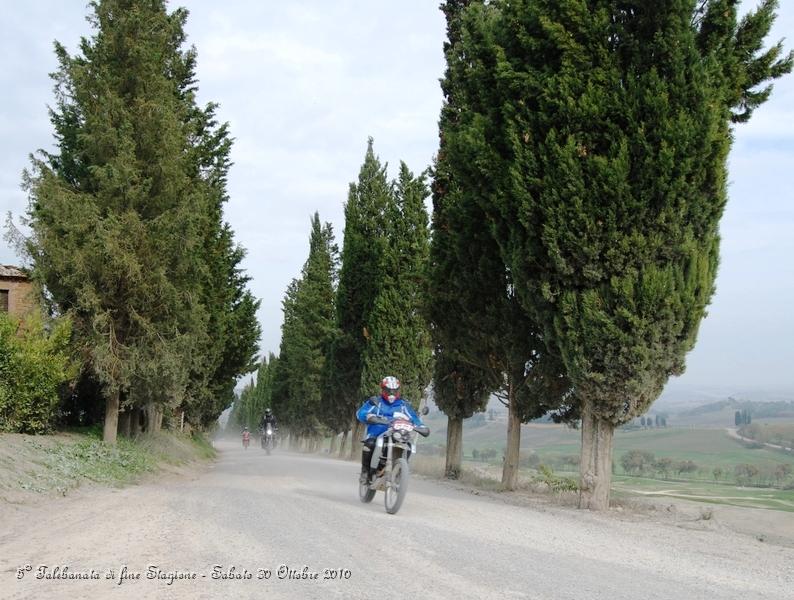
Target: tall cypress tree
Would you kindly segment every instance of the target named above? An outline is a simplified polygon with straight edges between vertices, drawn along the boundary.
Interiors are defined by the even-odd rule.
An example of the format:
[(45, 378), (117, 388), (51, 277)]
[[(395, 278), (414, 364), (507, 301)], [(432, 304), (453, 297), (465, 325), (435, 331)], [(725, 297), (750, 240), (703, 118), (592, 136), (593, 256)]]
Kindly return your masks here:
[(195, 101), (195, 49), (184, 49), (186, 10), (167, 12), (163, 1), (103, 0), (92, 4), (95, 37), (81, 41), (80, 54), (72, 57), (56, 43), (60, 66), (56, 75), (56, 106), (51, 112), (58, 152), (40, 154), (25, 180), (31, 195), (30, 216), (33, 234), (30, 246), (35, 275), (44, 285), (57, 309), (75, 313), (77, 342), (83, 347), (87, 370), (99, 380), (106, 398), (106, 440), (114, 441), (118, 408), (122, 401), (128, 410), (146, 406), (150, 428), (157, 428), (165, 408), (182, 404), (194, 425), (207, 425), (228, 405), (236, 376), (251, 368), (259, 329), (254, 315), (258, 304), (245, 288), (247, 278), (238, 270), (243, 251), (234, 245), (231, 230), (222, 220), (230, 141), (226, 125), (217, 125), (214, 104), (199, 109)]
[(456, 122), (463, 109), (463, 99), (456, 89), (457, 82), (452, 76), (449, 63), (458, 61), (455, 52), (459, 50), (461, 13), (471, 0), (450, 0), (441, 4), (447, 23), (447, 41), (444, 47), (449, 66), (441, 83), (444, 98), (439, 125), (440, 131), (440, 146), (433, 170), (433, 196), (432, 237), (430, 246), (427, 307), (432, 333), (434, 353), (433, 393), (434, 401), (448, 417), (446, 448), (445, 477), (455, 479), (459, 476), (462, 462), (462, 446), (463, 420), (484, 409), (494, 384), (487, 369), (462, 360), (459, 353), (462, 337), (470, 332), (457, 317), (460, 306), (459, 290), (467, 289), (458, 254), (459, 238), (455, 230), (455, 211), (460, 190), (451, 170), (446, 144), (445, 130)]
[(608, 507), (613, 428), (645, 412), (671, 375), (680, 374), (714, 288), (719, 246), (718, 225), (726, 199), (726, 159), (730, 144), (730, 123), (745, 121), (770, 91), (754, 92), (754, 87), (791, 70), (792, 56), (781, 58), (780, 44), (762, 53), (761, 48), (773, 19), (776, 2), (771, 0), (737, 23), (734, 0), (705, 1), (680, 0), (619, 6), (605, 0), (590, 3), (585, 11), (577, 1), (543, 2), (525, 0), (492, 3), (486, 8), (466, 11), (465, 32), (467, 114), (449, 136), (456, 173), (466, 182), (484, 188), (483, 208), (499, 230), (502, 257), (510, 268), (524, 308), (543, 326), (544, 341), (562, 358), (582, 408), (581, 507), (600, 509)]
[[(508, 408), (507, 444), (503, 465), (502, 484), (505, 489), (514, 489), (517, 483), (521, 424), (553, 410), (557, 419), (569, 420), (576, 414), (571, 405), (570, 385), (560, 360), (545, 347), (541, 327), (521, 306), (510, 269), (505, 267), (498, 242), (504, 235), (499, 223), (491, 220), (481, 206), (485, 194), (481, 185), (456, 175), (456, 146), (449, 155), (446, 148), (447, 130), (454, 136), (462, 119), (467, 115), (466, 87), (469, 77), (470, 56), (462, 38), (461, 19), (466, 5), (486, 19), (491, 14), (481, 1), (445, 5), (449, 39), (445, 48), (448, 68), (442, 85), (446, 95), (440, 126), (441, 149), (436, 166), (436, 265), (439, 269), (434, 278), (433, 294), (438, 338), (442, 339), (448, 352), (486, 378), (487, 386)], [(461, 445), (452, 443), (447, 448), (456, 450)]]
[(168, 14), (162, 2), (129, 2), (106, 0), (92, 4), (95, 37), (81, 41), (79, 56), (71, 57), (62, 46), (55, 44), (60, 67), (55, 75), (57, 107), (50, 112), (59, 150), (36, 158), (25, 181), (31, 197), (30, 218), (33, 234), (29, 248), (34, 260), (34, 275), (45, 285), (58, 309), (75, 315), (75, 331), (89, 366), (103, 385), (106, 403), (104, 440), (114, 443), (121, 393), (134, 403), (176, 404), (181, 400), (206, 319), (206, 312), (196, 301), (195, 277), (203, 214), (201, 197), (192, 186), (185, 160), (188, 148), (185, 126), (187, 107), (181, 100), (172, 69), (186, 60), (179, 48), (183, 37), (184, 10)]
[(291, 396), (290, 379), (291, 350), (295, 345), (293, 340), (297, 335), (297, 331), (295, 311), (295, 306), (299, 283), (299, 279), (293, 279), (288, 286), (282, 301), (283, 321), (281, 329), (282, 333), (278, 357), (273, 376), (272, 407), (273, 412), (277, 415), (279, 421), (288, 431), (296, 420), (297, 411), (294, 405), (300, 400)]
[(299, 279), (295, 280), (285, 300), (285, 320), (282, 339), (284, 377), (288, 401), (281, 409), (284, 418), (292, 433), (299, 436), (317, 436), (321, 431), (321, 397), (326, 358), (335, 329), (334, 290), (333, 284), (337, 261), (337, 253), (331, 224), (321, 225), (319, 214), (315, 213), (312, 219), (309, 254)]
[(402, 162), (399, 175), (393, 188), (394, 198), (386, 214), (387, 245), (383, 262), (385, 275), (366, 325), (368, 335), (362, 358), (363, 365), (360, 386), (360, 397), (366, 397), (378, 393), (380, 380), (389, 373), (401, 379), (403, 396), (419, 405), (431, 378), (432, 366), (430, 335), (424, 309), (426, 286), (426, 275), (429, 247), (428, 216), (423, 202), (429, 194), (424, 174), (416, 178)]
[[(335, 406), (339, 414), (347, 415), (350, 421), (361, 402), (360, 389), (364, 350), (368, 334), (366, 326), (385, 277), (384, 263), (387, 243), (386, 214), (391, 201), (391, 192), (386, 173), (386, 168), (374, 154), (373, 141), (370, 137), (357, 182), (351, 183), (345, 210), (345, 229), (338, 288), (336, 297), (337, 335), (330, 351), (331, 364), (327, 381), (328, 404)], [(358, 439), (361, 429), (358, 423), (354, 423), (353, 440)], [(353, 443), (351, 454), (356, 450)]]

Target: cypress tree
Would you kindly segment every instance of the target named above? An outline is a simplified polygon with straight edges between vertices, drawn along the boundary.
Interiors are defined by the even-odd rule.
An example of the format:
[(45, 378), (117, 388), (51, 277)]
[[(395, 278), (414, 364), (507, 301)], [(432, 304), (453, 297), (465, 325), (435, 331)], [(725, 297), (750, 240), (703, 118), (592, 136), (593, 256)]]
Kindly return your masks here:
[(433, 397), (436, 404), (448, 417), (446, 446), (445, 477), (457, 479), (461, 471), (463, 420), (485, 409), (493, 383), (487, 370), (461, 360), (458, 352), (462, 336), (470, 333), (457, 317), (460, 304), (458, 292), (461, 287), (465, 288), (457, 254), (459, 240), (450, 221), (454, 215), (450, 213), (456, 204), (455, 196), (461, 192), (452, 173), (447, 152), (445, 131), (456, 122), (463, 109), (463, 99), (455, 87), (458, 81), (452, 77), (449, 62), (457, 60), (453, 53), (459, 48), (460, 14), (470, 1), (449, 0), (441, 5), (447, 21), (447, 41), (444, 46), (449, 66), (441, 83), (444, 99), (440, 119), (440, 146), (433, 170), (433, 197), (432, 236), (430, 250), (427, 305), (434, 347)]
[(25, 179), (31, 200), (29, 215), (33, 233), (29, 247), (33, 260), (35, 277), (46, 287), (57, 309), (74, 314), (75, 333), (88, 365), (101, 383), (106, 400), (104, 440), (114, 443), (121, 396), (136, 404), (174, 405), (182, 399), (206, 320), (206, 311), (196, 301), (195, 276), (203, 215), (200, 194), (192, 187), (185, 159), (188, 148), (185, 126), (188, 114), (171, 71), (186, 60), (180, 49), (186, 12), (167, 13), (162, 2), (128, 2), (106, 0), (92, 4), (95, 37), (81, 40), (80, 55), (72, 57), (57, 43), (56, 106), (51, 112), (58, 148), (56, 154), (40, 153)]
[[(373, 141), (370, 137), (357, 182), (351, 184), (345, 208), (345, 228), (338, 287), (336, 296), (337, 330), (330, 352), (326, 390), (329, 397), (327, 404), (335, 406), (339, 415), (347, 415), (350, 421), (361, 402), (360, 389), (364, 351), (368, 334), (366, 326), (385, 277), (384, 259), (386, 250), (386, 214), (391, 201), (391, 191), (386, 174), (386, 168), (374, 154)], [(353, 419), (353, 439), (358, 440), (363, 429)], [(351, 444), (351, 457), (355, 452), (356, 446)]]
[(360, 397), (366, 397), (379, 393), (379, 383), (386, 374), (397, 376), (402, 385), (402, 396), (419, 406), (431, 379), (432, 363), (429, 327), (425, 319), (424, 301), (426, 289), (426, 273), (429, 250), (428, 216), (423, 202), (429, 194), (424, 175), (415, 178), (405, 163), (401, 163), (399, 175), (393, 188), (394, 198), (386, 214), (385, 224), (388, 243), (383, 261), (385, 275), (371, 312), (366, 322), (367, 335), (362, 360), (363, 365), (360, 386)]
[(293, 282), (285, 300), (285, 321), (282, 339), (284, 373), (288, 402), (281, 408), (284, 412), (284, 419), (293, 433), (299, 436), (315, 437), (321, 433), (321, 397), (326, 358), (335, 328), (334, 287), (337, 253), (332, 229), (329, 223), (322, 225), (317, 212), (312, 219), (309, 255), (301, 273), (301, 277)]
[(30, 218), (34, 233), (30, 247), (37, 278), (44, 284), (57, 310), (75, 312), (77, 342), (85, 349), (86, 371), (98, 379), (106, 399), (106, 440), (115, 439), (114, 416), (120, 403), (136, 417), (139, 408), (146, 408), (150, 430), (158, 428), (165, 408), (181, 405), (194, 425), (207, 426), (231, 401), (235, 377), (252, 368), (259, 330), (255, 315), (258, 304), (245, 288), (248, 279), (238, 269), (244, 252), (234, 244), (231, 230), (222, 220), (231, 142), (227, 125), (216, 123), (214, 103), (202, 109), (195, 102), (195, 49), (182, 50), (187, 11), (179, 9), (168, 15), (163, 2), (105, 0), (92, 4), (95, 37), (81, 42), (81, 55), (71, 57), (61, 45), (55, 44), (60, 67), (56, 75), (56, 108), (50, 111), (58, 148), (56, 154), (40, 153), (26, 179), (31, 198)]
[(296, 328), (295, 306), (299, 283), (298, 279), (293, 279), (288, 286), (282, 301), (283, 321), (279, 353), (273, 376), (272, 409), (283, 426), (289, 431), (295, 419), (296, 411), (294, 405), (293, 398), (290, 393), (290, 368), (291, 356), (290, 349), (295, 346), (293, 340), (296, 336)]
[[(442, 86), (446, 96), (440, 122), (440, 149), (435, 168), (434, 205), (434, 234), (432, 250), (431, 310), (438, 353), (445, 355), (436, 374), (442, 410), (449, 415), (446, 474), (453, 476), (460, 470), (462, 419), (471, 416), (473, 409), (483, 409), (484, 391), (494, 392), (508, 407), (508, 438), (503, 470), (503, 487), (513, 489), (517, 482), (520, 424), (559, 406), (567, 396), (568, 384), (562, 374), (562, 365), (547, 354), (537, 327), (520, 307), (509, 270), (505, 268), (490, 224), (478, 202), (479, 187), (462, 184), (454, 171), (455, 157), (448, 154), (447, 130), (454, 132), (466, 107), (462, 86), (467, 82), (460, 67), (468, 62), (460, 37), (461, 11), (469, 3), (446, 3), (442, 8), (447, 16), (449, 40), (445, 47), (448, 67)], [(474, 393), (469, 397), (465, 392), (470, 385)], [(549, 370), (557, 368), (556, 376)]]
[(691, 0), (616, 5), (605, 0), (583, 6), (575, 0), (547, 2), (523, 0), (498, 2), (466, 12), (464, 40), (467, 113), (449, 136), (457, 176), (484, 190), (482, 206), (497, 228), (502, 257), (511, 271), (524, 309), (540, 323), (548, 349), (561, 357), (580, 404), (582, 420), (581, 506), (600, 510), (608, 507), (613, 429), (648, 410), (670, 376), (684, 372), (684, 356), (694, 345), (698, 327), (713, 292), (719, 249), (718, 223), (726, 201), (726, 162), (733, 123), (745, 121), (770, 92), (754, 88), (791, 70), (792, 55), (781, 58), (781, 45), (760, 51), (774, 16), (775, 1), (764, 1), (760, 9), (737, 22), (735, 0), (715, 0), (697, 4)]

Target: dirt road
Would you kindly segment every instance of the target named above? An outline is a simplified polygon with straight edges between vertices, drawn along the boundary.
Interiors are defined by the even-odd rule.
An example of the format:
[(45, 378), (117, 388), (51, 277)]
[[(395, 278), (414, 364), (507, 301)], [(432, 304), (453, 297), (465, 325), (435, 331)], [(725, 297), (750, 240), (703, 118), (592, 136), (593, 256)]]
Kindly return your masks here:
[[(668, 523), (560, 508), (527, 508), (415, 478), (400, 514), (386, 515), (380, 492), (371, 505), (362, 505), (357, 498), (357, 466), (353, 463), (278, 452), (269, 457), (253, 445), (248, 451), (226, 444), (217, 463), (195, 476), (148, 483), (119, 490), (95, 490), (29, 507), (0, 504), (0, 598), (373, 598), (385, 595), (425, 598), (629, 599), (794, 599), (794, 549), (767, 544), (715, 527), (695, 530)], [(63, 579), (65, 566), (68, 574), (82, 574), (95, 579)]]

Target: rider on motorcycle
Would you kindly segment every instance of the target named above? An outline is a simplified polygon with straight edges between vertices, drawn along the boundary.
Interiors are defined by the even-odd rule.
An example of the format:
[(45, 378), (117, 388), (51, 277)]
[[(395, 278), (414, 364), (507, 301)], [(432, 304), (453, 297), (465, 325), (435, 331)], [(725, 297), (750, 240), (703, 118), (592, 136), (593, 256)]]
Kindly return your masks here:
[(277, 421), (270, 408), (266, 408), (263, 416), (260, 422), (259, 427), (260, 432), (264, 436), (268, 424), (270, 424), (272, 428), (274, 435), (274, 443), (275, 441), (275, 435), (277, 431)]
[(277, 424), (276, 419), (272, 412), (270, 408), (267, 408), (264, 414), (260, 423), (260, 428), (263, 432), (266, 428), (267, 424), (271, 424), (274, 431), (277, 429)]
[(368, 420), (368, 416), (384, 417), (391, 420), (395, 412), (401, 412), (409, 416), (415, 426), (424, 426), (420, 418), (409, 403), (400, 397), (400, 382), (396, 377), (388, 376), (381, 381), (381, 395), (368, 398), (357, 412), (358, 421), (367, 424), (366, 435), (363, 441), (364, 447), (362, 453), (362, 466), (360, 478), (361, 483), (369, 483), (373, 474), (370, 465), (371, 454), (375, 446), (377, 437), (388, 429), (388, 425), (380, 423), (373, 423)]

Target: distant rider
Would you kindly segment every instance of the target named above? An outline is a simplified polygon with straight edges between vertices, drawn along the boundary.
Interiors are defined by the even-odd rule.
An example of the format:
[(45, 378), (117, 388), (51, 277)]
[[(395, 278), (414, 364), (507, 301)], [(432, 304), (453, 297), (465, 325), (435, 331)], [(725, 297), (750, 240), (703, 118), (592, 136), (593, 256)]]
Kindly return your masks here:
[(381, 381), (381, 395), (368, 398), (357, 412), (358, 421), (367, 424), (366, 435), (363, 441), (364, 447), (362, 453), (362, 466), (360, 478), (360, 483), (369, 483), (373, 474), (370, 467), (371, 455), (374, 449), (377, 437), (389, 428), (387, 424), (372, 422), (377, 417), (383, 417), (391, 421), (395, 412), (401, 412), (409, 416), (414, 425), (418, 427), (424, 426), (420, 418), (409, 403), (400, 397), (400, 382), (396, 377), (388, 376)]
[(274, 433), (274, 438), (277, 430), (277, 421), (270, 408), (266, 408), (265, 412), (260, 423), (260, 429), (263, 435), (266, 431), (267, 425), (270, 424), (272, 428)]

